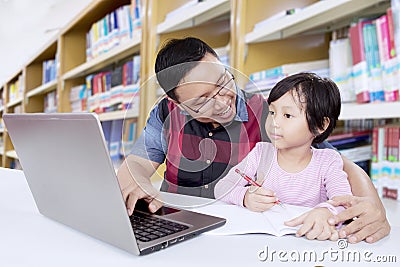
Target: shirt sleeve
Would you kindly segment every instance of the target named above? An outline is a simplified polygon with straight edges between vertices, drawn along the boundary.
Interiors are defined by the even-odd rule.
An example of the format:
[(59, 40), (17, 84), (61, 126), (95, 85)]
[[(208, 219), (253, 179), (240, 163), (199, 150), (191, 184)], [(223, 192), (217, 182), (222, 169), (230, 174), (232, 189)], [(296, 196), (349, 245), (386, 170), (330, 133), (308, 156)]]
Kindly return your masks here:
[(159, 116), (159, 107), (157, 104), (150, 113), (149, 117), (145, 126), (141, 134), (135, 143), (130, 153), (130, 154), (134, 155), (159, 163), (163, 163), (165, 159), (167, 150), (167, 146), (164, 134), (163, 127), (163, 123)]
[(214, 191), (215, 198), (231, 204), (234, 204), (243, 207), (243, 202), (245, 194), (248, 188), (246, 185), (248, 184), (246, 180), (241, 177), (235, 170), (238, 169), (242, 172), (248, 176), (253, 179), (256, 175), (259, 163), (262, 150), (262, 142), (256, 144), (256, 145), (242, 161), (231, 169), (226, 176), (219, 181), (216, 185)]
[[(347, 178), (348, 178), (346, 173), (343, 169), (343, 161), (341, 157), (338, 152), (329, 150), (325, 153), (324, 157), (328, 162), (328, 163), (324, 180), (324, 184), (327, 194), (327, 198), (331, 199), (336, 196), (345, 195), (352, 195), (351, 188)], [(325, 207), (329, 209), (335, 215), (344, 210), (344, 207), (340, 206), (336, 207), (333, 206), (328, 203), (324, 202), (316, 206), (319, 207)]]

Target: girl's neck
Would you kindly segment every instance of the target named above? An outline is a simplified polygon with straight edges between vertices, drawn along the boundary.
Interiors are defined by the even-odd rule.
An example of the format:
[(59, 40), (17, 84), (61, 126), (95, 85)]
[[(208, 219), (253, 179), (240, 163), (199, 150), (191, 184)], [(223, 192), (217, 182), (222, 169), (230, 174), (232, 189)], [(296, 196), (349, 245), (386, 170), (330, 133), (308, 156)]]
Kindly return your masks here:
[(306, 168), (310, 162), (312, 157), (312, 150), (310, 146), (306, 147), (303, 147), (287, 149), (277, 149), (277, 160), (280, 167), (285, 171), (291, 173), (296, 173), (300, 172)]

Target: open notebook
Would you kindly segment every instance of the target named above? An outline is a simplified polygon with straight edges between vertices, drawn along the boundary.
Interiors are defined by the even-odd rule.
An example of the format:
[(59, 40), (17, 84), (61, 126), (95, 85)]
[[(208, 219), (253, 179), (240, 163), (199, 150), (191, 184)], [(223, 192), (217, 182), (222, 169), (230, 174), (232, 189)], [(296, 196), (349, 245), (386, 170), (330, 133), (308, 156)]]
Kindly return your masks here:
[(296, 217), (312, 209), (313, 208), (284, 204), (284, 206), (276, 205), (264, 212), (253, 212), (245, 208), (239, 206), (226, 204), (210, 205), (198, 208), (196, 208), (196, 211), (205, 214), (223, 217), (227, 219), (226, 224), (222, 227), (206, 233), (212, 235), (231, 235), (242, 234), (263, 233), (277, 236), (281, 236), (289, 234), (295, 234), (299, 227), (289, 227), (284, 225), (284, 222)]

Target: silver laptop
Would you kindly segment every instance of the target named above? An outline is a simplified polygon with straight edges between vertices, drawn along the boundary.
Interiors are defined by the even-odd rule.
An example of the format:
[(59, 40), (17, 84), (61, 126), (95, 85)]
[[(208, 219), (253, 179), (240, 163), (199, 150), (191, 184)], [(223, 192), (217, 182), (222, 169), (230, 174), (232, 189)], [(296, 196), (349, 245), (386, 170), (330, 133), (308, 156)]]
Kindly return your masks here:
[(83, 114), (58, 113), (56, 114), (4, 114), (3, 118), (37, 206), (41, 214), (89, 235), (137, 255), (147, 254), (193, 237), (203, 232), (216, 228), (226, 223), (225, 219), (164, 206), (157, 214), (150, 214), (147, 210), (147, 205), (139, 209), (135, 209), (134, 216), (129, 217), (127, 213), (114, 168), (106, 146), (101, 125), (96, 114)]

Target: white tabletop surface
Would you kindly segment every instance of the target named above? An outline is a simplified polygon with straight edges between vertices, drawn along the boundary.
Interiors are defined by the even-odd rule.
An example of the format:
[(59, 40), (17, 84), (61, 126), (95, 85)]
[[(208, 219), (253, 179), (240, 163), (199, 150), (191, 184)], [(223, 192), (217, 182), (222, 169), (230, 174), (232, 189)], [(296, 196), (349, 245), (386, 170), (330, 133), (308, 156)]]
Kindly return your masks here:
[[(311, 241), (304, 238), (297, 238), (293, 236), (275, 237), (263, 234), (234, 236), (213, 236), (204, 234), (200, 236), (146, 256), (135, 256), (51, 220), (41, 215), (37, 209), (23, 174), (23, 172), (0, 168), (0, 266), (58, 266), (196, 266), (249, 266), (262, 265), (277, 266), (281, 265), (312, 266), (399, 266), (400, 258), (400, 248), (398, 244), (400, 237), (400, 229), (399, 202), (391, 200), (384, 200), (384, 204), (388, 209), (388, 217), (393, 227), (390, 235), (382, 240), (374, 244), (368, 244), (364, 242), (357, 244), (348, 244), (347, 248), (340, 249), (335, 241)], [(294, 255), (315, 254), (318, 259), (294, 261)], [(170, 201), (202, 201), (195, 198), (172, 195)], [(258, 258), (265, 256), (261, 251), (268, 251), (268, 258), (263, 261)], [(393, 262), (391, 263), (377, 263), (384, 260)], [(347, 259), (350, 254), (350, 260)]]

